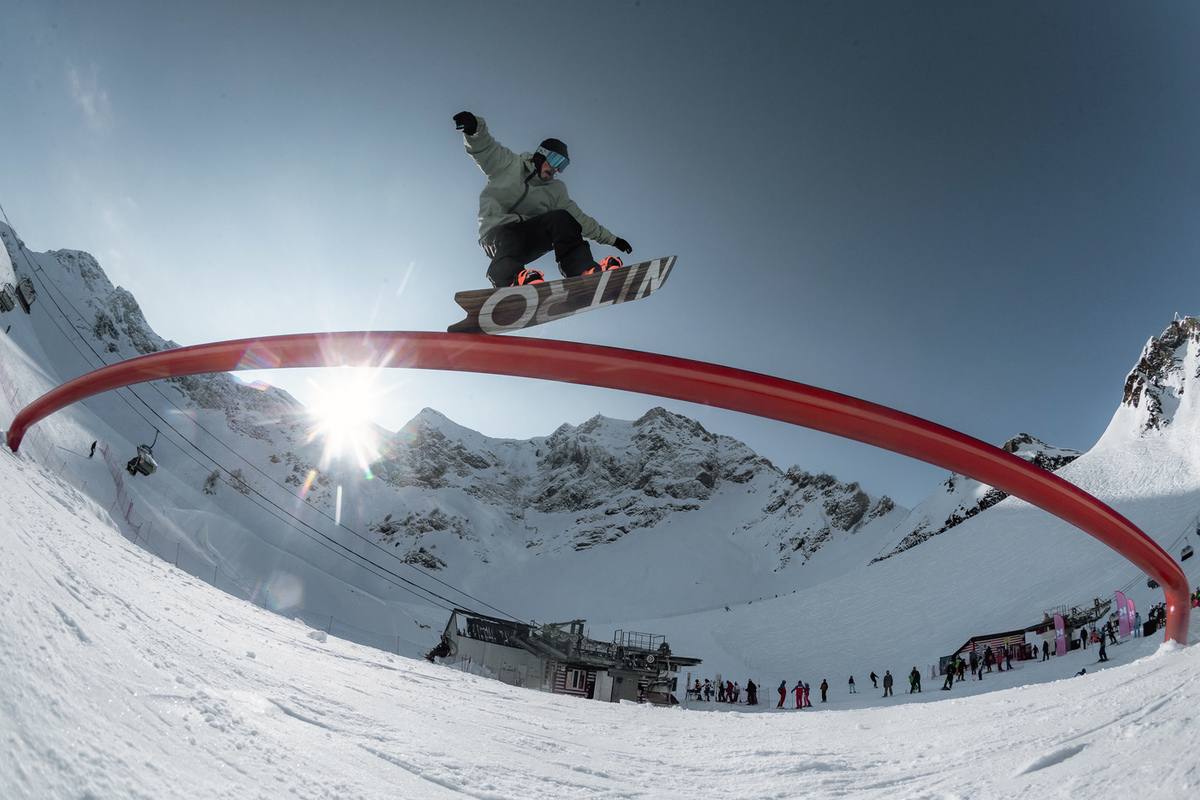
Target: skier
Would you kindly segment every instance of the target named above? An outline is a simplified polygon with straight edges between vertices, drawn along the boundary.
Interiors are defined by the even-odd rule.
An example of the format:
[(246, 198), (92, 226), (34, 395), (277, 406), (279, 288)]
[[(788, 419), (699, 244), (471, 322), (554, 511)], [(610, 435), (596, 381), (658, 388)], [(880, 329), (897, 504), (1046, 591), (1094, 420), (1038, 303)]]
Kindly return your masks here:
[(957, 680), (960, 682), (964, 680), (965, 678), (966, 663), (963, 659), (959, 658), (957, 661)]
[(711, 702), (713, 690), (712, 685), (709, 679), (705, 679), (703, 688), (704, 698), (705, 702)]
[(823, 679), (819, 687), (821, 694), (821, 702), (825, 703), (827, 699), (827, 694), (829, 686), (826, 679)]
[(869, 677), (872, 682), (874, 688), (878, 689), (877, 676), (872, 670)]
[(746, 702), (747, 705), (757, 705), (757, 686), (752, 680), (748, 680), (746, 688), (747, 701)]
[(852, 675), (849, 678), (849, 693), (857, 693), (854, 678)]
[(955, 676), (955, 664), (951, 663), (946, 671), (946, 677), (944, 681), (942, 689), (945, 690), (951, 690), (953, 685)]
[(1105, 662), (1109, 660), (1106, 653), (1106, 645), (1105, 638), (1101, 637), (1099, 641), (1099, 662)]
[(91, 444), (88, 458), (90, 459), (94, 457), (94, 455), (98, 442), (94, 440)]
[(921, 676), (919, 670), (914, 666), (909, 676), (910, 686), (909, 693), (914, 693), (912, 692), (921, 693)]
[(892, 696), (893, 678), (889, 670), (885, 670), (885, 676), (883, 677), (884, 697)]
[(810, 696), (810, 686), (807, 682), (803, 682), (803, 691), (802, 695), (803, 707), (812, 707)]
[(1117, 638), (1111, 621), (1105, 623), (1105, 632), (1109, 638), (1109, 644), (1118, 644)]
[(727, 680), (725, 688), (726, 694), (726, 702), (731, 704), (736, 702), (736, 699), (734, 691), (734, 686), (733, 682)]
[(776, 708), (783, 708), (786, 698), (787, 693), (786, 680), (782, 680), (778, 688), (779, 700)]
[(717, 682), (718, 691), (717, 698), (717, 702), (724, 703), (726, 699), (725, 683), (719, 680)]
[(626, 240), (616, 236), (585, 213), (570, 199), (565, 184), (555, 179), (569, 164), (568, 149), (562, 141), (552, 138), (543, 140), (533, 153), (517, 154), (495, 141), (483, 120), (467, 110), (453, 116), (457, 129), (463, 132), (466, 150), (488, 178), (480, 196), (479, 225), (480, 245), (491, 260), (486, 274), (494, 287), (544, 283), (544, 273), (526, 266), (553, 249), (562, 275), (572, 277), (624, 266), (619, 257), (610, 256), (597, 263), (585, 238), (631, 254), (632, 248)]
[(1049, 660), (1049, 647), (1048, 640), (1044, 640), (1042, 646), (1042, 661), (1046, 661)]
[(794, 688), (795, 700), (795, 708), (800, 709), (804, 708), (803, 701), (804, 684), (798, 680)]

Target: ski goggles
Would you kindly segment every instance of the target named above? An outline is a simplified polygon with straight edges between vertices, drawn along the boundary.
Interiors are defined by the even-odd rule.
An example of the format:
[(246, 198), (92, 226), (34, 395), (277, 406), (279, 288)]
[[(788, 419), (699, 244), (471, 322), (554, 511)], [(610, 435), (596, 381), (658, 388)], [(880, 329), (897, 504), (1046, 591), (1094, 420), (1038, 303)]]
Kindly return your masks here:
[(547, 149), (543, 147), (538, 147), (536, 153), (542, 155), (548, 164), (558, 172), (564, 172), (569, 163), (569, 158), (556, 152)]

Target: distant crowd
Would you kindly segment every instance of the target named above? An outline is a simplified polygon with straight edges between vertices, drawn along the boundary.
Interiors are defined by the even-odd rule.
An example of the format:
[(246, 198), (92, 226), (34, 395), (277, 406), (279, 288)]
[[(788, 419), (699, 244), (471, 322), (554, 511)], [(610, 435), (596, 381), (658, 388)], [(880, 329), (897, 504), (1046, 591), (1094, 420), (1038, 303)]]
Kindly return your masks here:
[[(1036, 645), (1013, 645), (1006, 647), (998, 646), (975, 648), (964, 656), (961, 652), (944, 665), (945, 675), (942, 690), (951, 690), (955, 683), (965, 680), (969, 669), (973, 680), (983, 680), (985, 673), (1011, 671), (1014, 656), (1036, 659), (1038, 654)], [(743, 689), (739, 681), (696, 679), (686, 691), (687, 697), (698, 701), (737, 704), (743, 703)], [(1108, 662), (1107, 644), (1118, 644), (1117, 627), (1110, 618), (1101, 627), (1082, 625), (1070, 638), (1078, 640), (1080, 649), (1086, 650), (1089, 646), (1098, 647), (1099, 662)], [(775, 708), (787, 708), (790, 701), (794, 710), (812, 707), (809, 683), (799, 679), (791, 687), (785, 679), (777, 688), (778, 699)], [(1158, 603), (1149, 609), (1145, 626), (1138, 611), (1131, 622), (1131, 636), (1139, 637), (1159, 629), (1166, 623), (1166, 603)], [(894, 676), (886, 669), (881, 679), (873, 670), (868, 676), (874, 689), (878, 690), (882, 683), (883, 697), (893, 696)], [(759, 684), (748, 679), (744, 691), (744, 705), (759, 705)], [(914, 666), (908, 674), (908, 693), (922, 692), (921, 672)], [(1053, 654), (1048, 640), (1042, 640), (1040, 661), (1048, 661)], [(829, 685), (824, 677), (818, 687), (821, 703), (827, 702)], [(1191, 596), (1191, 607), (1200, 609), (1200, 585)], [(857, 694), (855, 678), (851, 674), (847, 684), (849, 694)], [(1076, 675), (1084, 675), (1087, 669), (1081, 669)]]

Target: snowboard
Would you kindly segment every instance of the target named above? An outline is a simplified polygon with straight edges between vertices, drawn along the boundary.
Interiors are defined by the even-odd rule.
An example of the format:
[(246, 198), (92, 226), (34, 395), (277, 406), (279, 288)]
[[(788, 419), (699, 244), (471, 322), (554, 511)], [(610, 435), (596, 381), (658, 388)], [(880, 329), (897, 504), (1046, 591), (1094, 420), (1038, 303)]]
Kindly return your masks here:
[(467, 314), (466, 318), (448, 327), (446, 331), (494, 334), (516, 331), (604, 307), (640, 299), (651, 294), (665, 283), (676, 261), (676, 255), (632, 264), (613, 270), (530, 285), (470, 290), (456, 293), (454, 300)]

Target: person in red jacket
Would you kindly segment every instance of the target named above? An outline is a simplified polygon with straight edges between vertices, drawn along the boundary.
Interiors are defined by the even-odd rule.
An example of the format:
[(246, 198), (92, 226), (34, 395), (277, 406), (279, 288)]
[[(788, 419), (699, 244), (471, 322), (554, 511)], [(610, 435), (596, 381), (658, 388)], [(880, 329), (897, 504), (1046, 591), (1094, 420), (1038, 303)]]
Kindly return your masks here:
[(804, 684), (798, 680), (796, 685), (793, 690), (795, 695), (795, 708), (799, 709), (803, 708), (802, 701), (804, 688)]
[(779, 700), (776, 708), (783, 708), (786, 700), (787, 689), (786, 684), (786, 680), (782, 680), (778, 688)]

